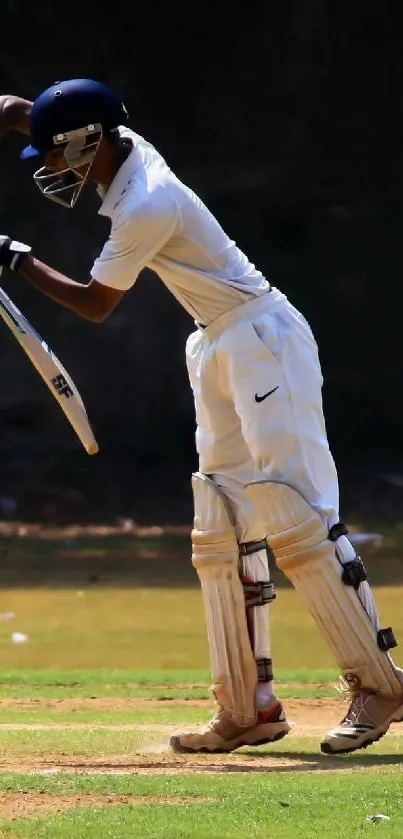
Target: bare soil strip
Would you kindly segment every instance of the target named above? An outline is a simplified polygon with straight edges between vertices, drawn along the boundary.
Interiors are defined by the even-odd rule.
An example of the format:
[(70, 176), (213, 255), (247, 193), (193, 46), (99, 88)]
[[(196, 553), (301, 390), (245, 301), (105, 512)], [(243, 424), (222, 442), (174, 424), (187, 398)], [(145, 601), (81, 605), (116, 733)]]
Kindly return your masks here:
[(0, 765), (0, 772), (16, 772), (49, 776), (68, 773), (112, 775), (193, 774), (273, 773), (306, 772), (336, 772), (352, 773), (358, 771), (378, 771), (386, 766), (401, 765), (400, 757), (373, 755), (373, 760), (364, 757), (359, 753), (353, 757), (328, 757), (321, 754), (318, 747), (317, 752), (308, 753), (304, 752), (298, 753), (291, 750), (288, 755), (285, 749), (280, 753), (261, 752), (252, 757), (250, 752), (241, 752), (225, 755), (177, 756), (166, 752), (153, 754), (116, 755), (105, 757), (91, 757), (76, 755), (45, 754), (26, 758), (19, 756), (4, 760)]
[[(281, 744), (281, 751), (272, 752), (269, 745), (262, 752), (249, 749), (227, 755), (175, 755), (169, 752), (168, 739), (174, 730), (190, 730), (196, 724), (136, 724), (136, 711), (161, 707), (161, 700), (120, 698), (66, 699), (3, 700), (3, 707), (16, 707), (70, 710), (93, 709), (95, 718), (97, 711), (131, 709), (133, 713), (133, 724), (83, 723), (58, 723), (40, 724), (4, 723), (0, 725), (0, 730), (40, 731), (45, 730), (125, 730), (142, 731), (141, 741), (134, 754), (88, 756), (80, 755), (77, 749), (75, 754), (59, 754), (45, 753), (29, 756), (3, 754), (0, 758), (0, 772), (39, 772), (45, 775), (62, 772), (129, 774), (179, 773), (327, 771), (353, 771), (359, 768), (377, 769), (397, 764), (401, 758), (397, 755), (383, 755), (360, 752), (351, 757), (328, 757), (320, 753), (319, 744), (322, 735), (339, 721), (345, 713), (346, 705), (342, 700), (327, 698), (286, 700), (285, 707), (295, 737), (315, 737), (318, 742), (311, 752), (296, 750), (295, 742), (286, 738)], [(175, 706), (208, 708), (213, 707), (210, 700), (175, 700)], [(396, 724), (391, 727), (391, 734), (403, 735), (403, 725)]]
[[(57, 698), (53, 699), (33, 698), (16, 699), (8, 698), (0, 700), (0, 708), (32, 710), (48, 710), (66, 712), (92, 711), (95, 717), (99, 711), (113, 713), (118, 711), (133, 712), (133, 724), (93, 723), (68, 723), (64, 724), (54, 723), (45, 724), (1, 723), (0, 729), (16, 730), (25, 728), (35, 730), (59, 727), (64, 729), (99, 728), (122, 730), (134, 728), (143, 728), (158, 731), (171, 731), (179, 725), (141, 724), (136, 723), (136, 711), (145, 711), (167, 707), (199, 708), (204, 710), (213, 709), (212, 699), (160, 699), (97, 697), (88, 698), (80, 697), (76, 698)], [(290, 723), (296, 729), (295, 734), (308, 736), (315, 735), (324, 729), (337, 723), (345, 713), (346, 705), (340, 698), (315, 698), (288, 699), (283, 702)], [(189, 724), (185, 724), (184, 728), (189, 729)]]
[(157, 804), (172, 805), (183, 805), (203, 803), (214, 803), (217, 799), (206, 797), (193, 798), (180, 796), (149, 796), (112, 794), (106, 795), (85, 794), (53, 795), (39, 791), (26, 791), (20, 794), (14, 793), (0, 793), (0, 819), (11, 820), (26, 817), (39, 817), (46, 815), (60, 813), (74, 806), (100, 806), (124, 804), (135, 805), (153, 805)]

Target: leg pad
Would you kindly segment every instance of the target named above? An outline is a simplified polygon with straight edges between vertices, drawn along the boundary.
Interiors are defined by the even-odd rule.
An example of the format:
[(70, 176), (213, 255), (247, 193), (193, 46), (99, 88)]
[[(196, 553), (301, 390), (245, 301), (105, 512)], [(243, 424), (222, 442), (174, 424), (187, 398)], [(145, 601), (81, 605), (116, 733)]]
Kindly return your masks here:
[[(362, 563), (358, 559), (350, 561), (352, 549), (343, 531), (336, 539), (330, 540), (323, 521), (298, 492), (284, 484), (266, 482), (247, 485), (246, 492), (258, 509), (267, 526), (267, 538), (279, 568), (285, 573), (304, 600), (319, 628), (334, 654), (347, 682), (357, 689), (361, 687), (377, 692), (386, 697), (401, 696), (403, 688), (397, 669), (387, 651), (394, 642), (393, 632), (379, 630), (375, 606), (368, 584), (365, 580)], [(349, 557), (343, 541), (347, 542)]]

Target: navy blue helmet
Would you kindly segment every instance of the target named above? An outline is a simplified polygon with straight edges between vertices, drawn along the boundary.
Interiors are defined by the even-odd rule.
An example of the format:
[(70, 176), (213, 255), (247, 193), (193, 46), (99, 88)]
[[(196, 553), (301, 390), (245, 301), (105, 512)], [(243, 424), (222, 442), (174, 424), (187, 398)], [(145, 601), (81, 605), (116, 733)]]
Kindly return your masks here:
[(39, 95), (33, 103), (30, 115), (30, 126), (31, 144), (22, 150), (21, 158), (26, 159), (35, 158), (55, 150), (61, 151), (64, 162), (62, 168), (43, 165), (34, 174), (34, 180), (44, 196), (70, 208), (74, 206), (87, 180), (102, 138), (128, 121), (127, 110), (119, 98), (109, 88), (98, 82), (88, 79), (74, 79), (55, 83)]
[(32, 143), (21, 151), (21, 158), (26, 159), (41, 155), (57, 147), (57, 135), (64, 134), (91, 124), (100, 124), (104, 133), (128, 121), (128, 114), (124, 105), (115, 93), (103, 84), (89, 79), (73, 79), (56, 82), (40, 94), (33, 103), (30, 118), (30, 131)]

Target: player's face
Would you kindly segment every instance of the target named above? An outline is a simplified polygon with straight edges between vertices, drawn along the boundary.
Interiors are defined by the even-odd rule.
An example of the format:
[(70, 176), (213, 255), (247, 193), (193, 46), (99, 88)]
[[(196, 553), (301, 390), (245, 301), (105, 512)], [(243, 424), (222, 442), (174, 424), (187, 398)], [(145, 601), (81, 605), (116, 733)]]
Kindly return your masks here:
[[(67, 166), (63, 148), (60, 148), (48, 151), (44, 157), (44, 165), (49, 172), (54, 173), (65, 171)], [(85, 177), (88, 169), (88, 164), (84, 164), (83, 166), (73, 168), (81, 177)]]
[(66, 142), (46, 152), (43, 157), (43, 164), (34, 174), (34, 179), (44, 196), (56, 201), (64, 206), (72, 208), (75, 204), (86, 182), (90, 180), (95, 180), (95, 164), (99, 147), (102, 139), (102, 130), (94, 131), (94, 138), (90, 137), (88, 143), (85, 128), (66, 133)]
[(61, 171), (66, 169), (66, 161), (64, 157), (64, 153), (63, 149), (59, 148), (59, 149), (52, 150), (46, 153), (44, 157), (44, 164), (47, 169), (52, 172), (56, 172)]

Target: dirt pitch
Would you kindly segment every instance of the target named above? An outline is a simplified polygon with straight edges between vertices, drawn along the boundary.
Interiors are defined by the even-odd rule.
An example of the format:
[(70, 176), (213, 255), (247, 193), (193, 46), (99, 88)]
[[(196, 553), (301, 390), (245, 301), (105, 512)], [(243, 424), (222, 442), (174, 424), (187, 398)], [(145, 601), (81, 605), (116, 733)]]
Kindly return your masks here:
[(126, 794), (114, 794), (102, 795), (90, 794), (52, 795), (42, 791), (36, 792), (26, 791), (20, 794), (14, 793), (0, 793), (0, 819), (13, 820), (20, 818), (29, 818), (61, 813), (74, 806), (87, 806), (94, 807), (124, 804), (135, 805), (152, 805), (156, 804), (175, 805), (188, 805), (194, 803), (214, 803), (216, 799), (208, 797), (187, 798), (183, 796), (145, 796)]
[[(313, 699), (290, 699), (285, 701), (287, 716), (292, 727), (292, 734), (300, 738), (315, 738), (318, 742), (311, 751), (295, 751), (292, 740), (284, 739), (274, 752), (268, 746), (258, 751), (247, 748), (229, 755), (178, 755), (170, 753), (168, 743), (170, 735), (178, 729), (189, 730), (195, 726), (187, 723), (182, 726), (162, 724), (135, 724), (136, 709), (160, 708), (163, 703), (186, 707), (192, 706), (205, 709), (211, 707), (211, 700), (172, 700), (115, 698), (69, 698), (65, 699), (3, 699), (1, 705), (24, 708), (93, 709), (95, 717), (97, 710), (115, 710), (124, 708), (133, 710), (134, 724), (72, 723), (26, 724), (22, 723), (0, 724), (0, 730), (24, 730), (29, 731), (52, 730), (138, 730), (144, 735), (135, 753), (94, 757), (78, 754), (54, 754), (2, 756), (0, 762), (0, 771), (37, 772), (48, 775), (64, 772), (104, 773), (123, 774), (249, 772), (326, 771), (352, 771), (365, 763), (367, 768), (375, 768), (385, 762), (386, 757), (374, 755), (372, 760), (369, 753), (360, 752), (354, 757), (328, 757), (320, 753), (319, 742), (323, 734), (340, 720), (347, 705), (338, 699), (325, 698)], [(397, 725), (390, 730), (396, 734), (402, 733)]]

